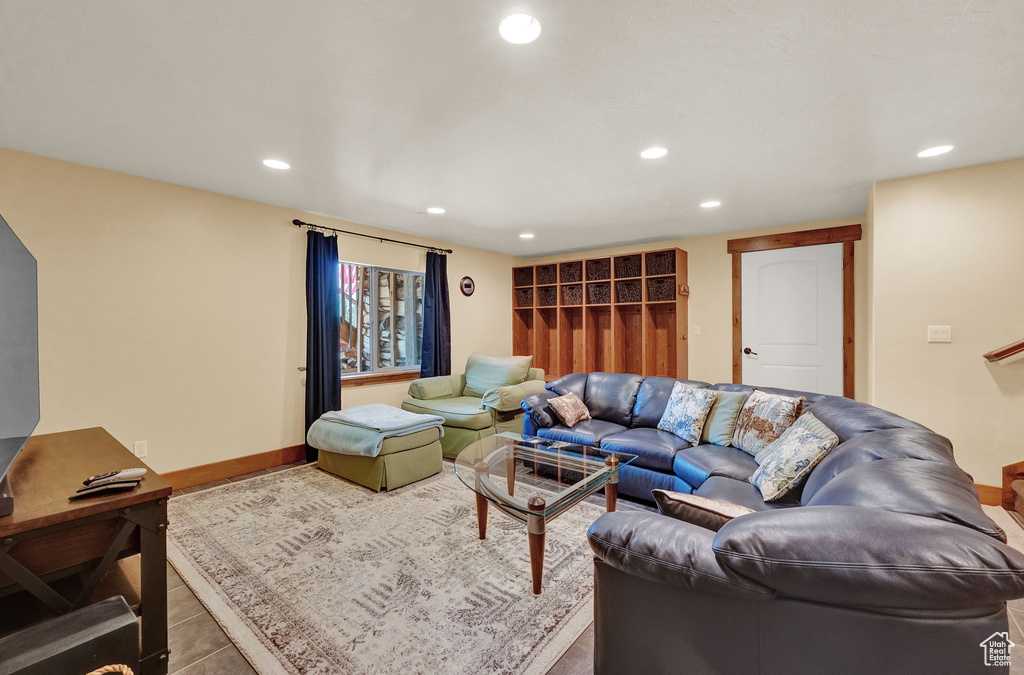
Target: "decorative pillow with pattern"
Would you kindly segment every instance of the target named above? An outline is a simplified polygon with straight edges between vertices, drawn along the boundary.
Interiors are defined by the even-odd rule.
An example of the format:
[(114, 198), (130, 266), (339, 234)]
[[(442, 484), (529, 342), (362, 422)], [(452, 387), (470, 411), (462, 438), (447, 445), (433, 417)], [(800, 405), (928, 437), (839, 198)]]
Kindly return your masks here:
[(805, 429), (793, 426), (786, 430), (779, 438), (772, 452), (748, 480), (759, 488), (765, 502), (777, 500), (799, 485), (819, 462), (835, 447), (830, 442)]
[(565, 426), (572, 427), (582, 420), (588, 420), (592, 418), (586, 405), (576, 394), (570, 393), (565, 395), (549, 399), (548, 403)]
[(699, 443), (702, 431), (710, 410), (716, 400), (715, 393), (709, 390), (696, 387), (692, 385), (675, 382), (668, 403), (662, 417), (657, 426), (659, 430), (670, 432), (694, 445)]
[[(838, 436), (819, 420), (811, 412), (806, 412), (799, 417), (793, 424), (791, 428), (802, 428), (828, 441), (830, 445), (829, 450), (833, 449), (839, 444), (840, 440)], [(755, 455), (755, 461), (760, 464), (770, 455), (773, 453), (780, 439), (777, 440), (765, 447)]]
[(737, 419), (731, 445), (754, 456), (766, 446), (774, 441), (791, 426), (798, 416), (802, 405), (805, 399), (771, 394), (756, 389), (746, 400)]

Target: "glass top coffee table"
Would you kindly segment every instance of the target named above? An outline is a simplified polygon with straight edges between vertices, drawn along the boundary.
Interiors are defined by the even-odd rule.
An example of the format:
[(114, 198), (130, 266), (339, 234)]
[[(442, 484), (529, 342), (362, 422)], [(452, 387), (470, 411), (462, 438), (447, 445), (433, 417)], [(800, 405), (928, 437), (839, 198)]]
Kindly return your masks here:
[(509, 516), (525, 523), (527, 527), (534, 594), (540, 594), (542, 585), (545, 531), (546, 523), (604, 487), (607, 512), (615, 511), (619, 469), (635, 459), (635, 455), (518, 434), (500, 433), (477, 441), (460, 452), (455, 461), (455, 471), (461, 481), (476, 493), (476, 504), (480, 539), (486, 538), (488, 503)]

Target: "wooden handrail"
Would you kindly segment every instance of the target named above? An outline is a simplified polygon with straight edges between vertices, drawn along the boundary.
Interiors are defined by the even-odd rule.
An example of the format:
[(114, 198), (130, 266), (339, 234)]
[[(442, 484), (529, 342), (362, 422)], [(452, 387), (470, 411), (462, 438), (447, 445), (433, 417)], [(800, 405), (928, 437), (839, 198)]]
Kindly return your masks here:
[(985, 359), (991, 362), (998, 362), (1024, 352), (1024, 340), (1021, 340), (989, 352), (983, 355)]

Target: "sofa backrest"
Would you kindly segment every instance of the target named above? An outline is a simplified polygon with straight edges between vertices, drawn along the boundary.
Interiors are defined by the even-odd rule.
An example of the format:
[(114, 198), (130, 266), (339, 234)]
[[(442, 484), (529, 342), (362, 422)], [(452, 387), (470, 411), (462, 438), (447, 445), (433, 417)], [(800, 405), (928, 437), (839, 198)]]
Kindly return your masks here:
[(545, 388), (560, 395), (574, 393), (583, 400), (593, 418), (630, 427), (638, 391), (645, 378), (639, 375), (596, 372), (591, 374), (577, 373), (567, 375), (546, 384)]
[(657, 427), (663, 415), (675, 383), (681, 382), (704, 388), (710, 386), (706, 382), (691, 380), (679, 380), (671, 378), (651, 376), (644, 379), (639, 388), (632, 412), (632, 427)]

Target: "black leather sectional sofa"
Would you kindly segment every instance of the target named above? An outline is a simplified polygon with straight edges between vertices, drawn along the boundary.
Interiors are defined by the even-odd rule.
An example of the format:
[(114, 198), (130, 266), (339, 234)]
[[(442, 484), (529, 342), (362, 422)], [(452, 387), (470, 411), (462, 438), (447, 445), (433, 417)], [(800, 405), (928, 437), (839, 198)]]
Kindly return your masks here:
[[(847, 673), (1008, 673), (1007, 665), (998, 663), (998, 643), (1008, 639), (1007, 600), (1024, 597), (1024, 555), (1005, 545), (1005, 534), (981, 509), (972, 478), (956, 465), (950, 441), (922, 426), (883, 410), (842, 397), (767, 389), (771, 392), (806, 396), (805, 407), (839, 436), (841, 444), (815, 467), (800, 490), (780, 503), (765, 503), (748, 478), (757, 466), (752, 457), (732, 447), (692, 446), (656, 428), (675, 380), (603, 373), (569, 375), (547, 384), (548, 391), (524, 399), (524, 434), (615, 448), (639, 457), (620, 474), (619, 492), (649, 501), (654, 487), (690, 493), (746, 506), (757, 512), (733, 519), (716, 532), (655, 513), (621, 512), (602, 515), (588, 533), (595, 556), (595, 674), (746, 673), (765, 675)], [(595, 418), (567, 428), (559, 424), (545, 401), (569, 391), (581, 396)], [(716, 389), (750, 391), (745, 385), (691, 383)]]

